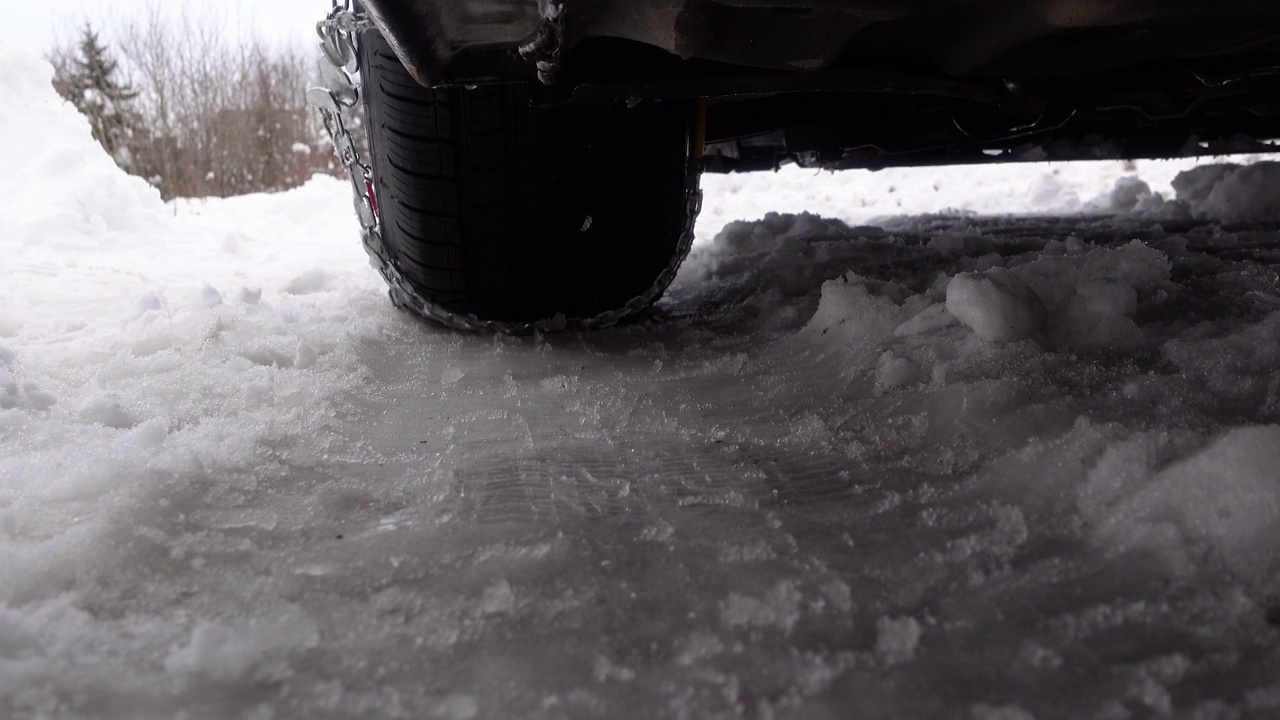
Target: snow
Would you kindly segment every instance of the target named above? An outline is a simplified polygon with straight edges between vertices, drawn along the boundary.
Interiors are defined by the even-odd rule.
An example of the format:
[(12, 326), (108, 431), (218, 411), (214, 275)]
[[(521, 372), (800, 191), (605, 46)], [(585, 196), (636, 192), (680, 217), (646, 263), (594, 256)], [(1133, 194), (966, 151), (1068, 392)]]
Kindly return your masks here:
[(1108, 475), (1094, 479), (1083, 488), (1081, 506), (1086, 518), (1094, 523), (1097, 543), (1121, 552), (1153, 541), (1160, 547), (1160, 537), (1171, 532), (1188, 539), (1196, 550), (1219, 554), (1222, 563), (1247, 575), (1270, 577), (1280, 568), (1280, 537), (1273, 532), (1280, 519), (1280, 478), (1275, 469), (1280, 466), (1280, 426), (1236, 428), (1162, 468), (1132, 468), (1137, 477)]
[(922, 632), (921, 625), (912, 617), (897, 618), (885, 616), (879, 619), (876, 624), (876, 633), (875, 652), (880, 662), (887, 666), (897, 665), (909, 662), (914, 658)]
[(165, 670), (176, 676), (203, 676), (215, 682), (224, 684), (241, 683), (251, 684), (287, 677), (289, 666), (273, 668), (264, 667), (266, 658), (274, 651), (285, 649), (294, 650), (313, 648), (318, 644), (319, 634), (318, 627), (297, 609), (265, 621), (252, 620), (236, 627), (227, 627), (216, 623), (200, 622), (192, 632), (190, 642), (174, 650), (163, 662)]
[(1173, 185), (1178, 199), (1186, 203), (1191, 214), (1196, 217), (1229, 220), (1264, 220), (1274, 218), (1280, 211), (1280, 166), (1273, 164), (1261, 164), (1242, 166), (1232, 163), (1223, 163), (1191, 169), (1175, 178)]
[(165, 203), (146, 184), (122, 174), (90, 138), (88, 125), (52, 93), (46, 64), (0, 45), (7, 111), (0, 111), (0, 150), (14, 165), (0, 183), (0, 717), (561, 717), (1270, 718), (1280, 705), (1280, 294), (1274, 218), (1277, 165), (1247, 157), (1230, 166), (1189, 161), (1078, 164), (709, 177), (697, 245), (655, 319), (605, 332), (517, 338), (452, 334), (394, 310), (360, 248), (344, 181), (319, 177), (291, 193)]
[(947, 286), (946, 297), (946, 310), (980, 337), (990, 342), (1010, 342), (1028, 338), (1038, 330), (1047, 316), (1046, 306), (1039, 295), (1010, 271), (1001, 266), (979, 273), (961, 273), (953, 277)]

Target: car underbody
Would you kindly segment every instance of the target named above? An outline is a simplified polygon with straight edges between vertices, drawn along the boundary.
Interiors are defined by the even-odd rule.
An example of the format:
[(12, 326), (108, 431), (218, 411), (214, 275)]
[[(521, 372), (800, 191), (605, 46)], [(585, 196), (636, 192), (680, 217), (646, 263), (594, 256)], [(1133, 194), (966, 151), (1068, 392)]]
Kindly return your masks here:
[(1280, 6), (1258, 0), (969, 0), (365, 0), (366, 7), (404, 65), (424, 86), (525, 82), (535, 103), (661, 102), (689, 98), (706, 99), (706, 170), (717, 171), (764, 169), (791, 162), (813, 167), (836, 168), (1093, 158), (1157, 157), (1270, 150), (1269, 138), (1280, 137)]

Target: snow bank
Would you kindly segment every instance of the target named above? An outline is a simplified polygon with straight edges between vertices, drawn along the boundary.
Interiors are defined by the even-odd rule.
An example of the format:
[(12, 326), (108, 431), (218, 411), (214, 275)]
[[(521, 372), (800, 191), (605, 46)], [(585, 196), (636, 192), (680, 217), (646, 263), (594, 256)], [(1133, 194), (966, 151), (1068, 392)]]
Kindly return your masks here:
[[(279, 681), (292, 665), (281, 660), (315, 645), (321, 629), (282, 597), (255, 604), (251, 619), (217, 610), (161, 609), (140, 615), (90, 612), (97, 591), (135, 593), (148, 584), (145, 570), (183, 564), (194, 521), (216, 533), (229, 527), (266, 529), (285, 524), (265, 512), (235, 510), (234, 498), (290, 473), (291, 463), (321, 464), (335, 396), (357, 382), (363, 367), (354, 360), (355, 337), (395, 316), (358, 246), (344, 182), (319, 177), (292, 193), (164, 204), (153, 187), (121, 171), (91, 137), (89, 124), (53, 92), (48, 63), (0, 46), (6, 70), (0, 83), (9, 111), (0, 112), (0, 152), (13, 163), (0, 184), (0, 480), (0, 715), (61, 714), (48, 691), (62, 677), (91, 695), (97, 687), (144, 695), (168, 682), (166, 676), (221, 683)], [(112, 647), (150, 659), (125, 672), (109, 659)], [(206, 492), (232, 493), (210, 506), (203, 501)]]
[(166, 214), (158, 192), (142, 180), (122, 173), (92, 137), (88, 121), (51, 90), (52, 66), (10, 46), (0, 44), (0, 62), (7, 69), (0, 81), (0, 92), (18, 112), (0, 113), (0, 151), (10, 164), (0, 184), (5, 206), (4, 242), (10, 261), (20, 262), (49, 250), (64, 252), (90, 249), (105, 242), (127, 242), (131, 233), (154, 232)]
[[(1068, 163), (1041, 163), (843, 171), (836, 173), (785, 166), (776, 172), (704, 176), (702, 184), (707, 196), (716, 200), (707, 203), (697, 225), (698, 244), (710, 242), (718, 230), (734, 220), (759, 220), (766, 212), (807, 213), (840, 220), (852, 226), (889, 224), (894, 217), (929, 214), (1035, 214), (1130, 213), (1158, 217), (1183, 217), (1190, 211), (1186, 205), (1200, 206), (1189, 196), (1184, 200), (1173, 181), (1181, 174), (1206, 164), (1201, 158), (1169, 160), (1099, 161)], [(1250, 188), (1244, 196), (1233, 190), (1219, 195), (1240, 197), (1236, 205), (1248, 213), (1253, 192), (1264, 192), (1262, 177), (1270, 171), (1256, 171), (1247, 178)], [(1199, 208), (1199, 218), (1235, 219), (1237, 211), (1220, 203)], [(1245, 158), (1247, 168), (1270, 155)]]
[(1280, 162), (1260, 162), (1244, 166), (1232, 163), (1204, 165), (1182, 172), (1173, 181), (1172, 185), (1177, 195), (1177, 200), (1186, 206), (1193, 217), (1229, 221), (1273, 220), (1280, 216)]

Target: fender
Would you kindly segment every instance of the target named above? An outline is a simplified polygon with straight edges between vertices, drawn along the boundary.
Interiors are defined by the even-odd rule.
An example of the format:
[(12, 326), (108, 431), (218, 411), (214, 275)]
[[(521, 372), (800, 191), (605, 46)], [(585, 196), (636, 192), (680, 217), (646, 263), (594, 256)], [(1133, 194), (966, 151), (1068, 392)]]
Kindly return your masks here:
[(526, 64), (519, 61), (511, 49), (533, 45), (543, 24), (543, 11), (538, 0), (362, 0), (363, 5), (405, 67), (419, 83), (428, 86), (445, 82), (521, 79), (531, 73)]

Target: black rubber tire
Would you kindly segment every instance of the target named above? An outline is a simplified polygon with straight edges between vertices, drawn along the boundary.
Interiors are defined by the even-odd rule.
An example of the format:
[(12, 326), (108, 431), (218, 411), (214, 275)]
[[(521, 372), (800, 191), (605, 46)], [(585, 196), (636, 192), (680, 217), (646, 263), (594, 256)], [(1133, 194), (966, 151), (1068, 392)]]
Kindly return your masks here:
[(646, 104), (631, 110), (620, 104), (530, 108), (527, 84), (509, 84), (427, 89), (415, 82), (377, 31), (366, 31), (360, 39), (360, 59), (372, 163), (384, 243), (395, 267), (423, 298), (452, 312), (495, 321), (525, 323), (555, 318), (584, 319), (618, 308), (647, 290), (671, 262), (687, 220), (688, 140), (692, 109), (685, 103)]

